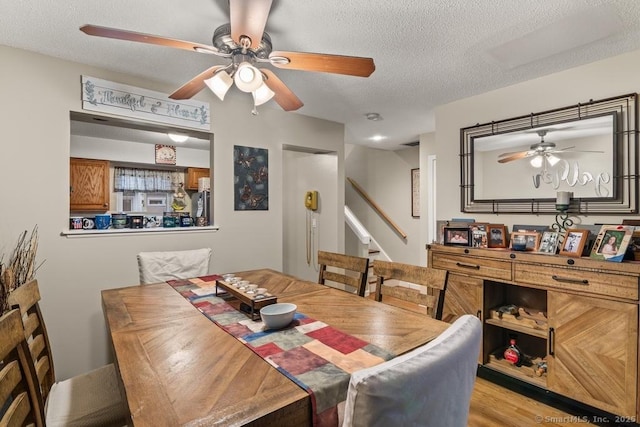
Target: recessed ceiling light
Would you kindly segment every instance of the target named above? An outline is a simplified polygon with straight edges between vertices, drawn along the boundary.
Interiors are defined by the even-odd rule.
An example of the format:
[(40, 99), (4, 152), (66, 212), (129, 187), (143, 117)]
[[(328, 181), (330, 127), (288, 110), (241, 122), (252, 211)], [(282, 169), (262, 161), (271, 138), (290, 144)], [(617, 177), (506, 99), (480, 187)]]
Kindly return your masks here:
[(368, 120), (375, 121), (379, 121), (383, 120), (382, 116), (379, 113), (371, 112), (370, 113), (366, 113), (365, 116)]
[(189, 136), (185, 134), (173, 133), (168, 133), (169, 138), (173, 141), (177, 143), (181, 143), (186, 141), (187, 140)]
[(386, 137), (381, 135), (375, 135), (370, 138), (371, 140), (377, 142), (386, 139)]

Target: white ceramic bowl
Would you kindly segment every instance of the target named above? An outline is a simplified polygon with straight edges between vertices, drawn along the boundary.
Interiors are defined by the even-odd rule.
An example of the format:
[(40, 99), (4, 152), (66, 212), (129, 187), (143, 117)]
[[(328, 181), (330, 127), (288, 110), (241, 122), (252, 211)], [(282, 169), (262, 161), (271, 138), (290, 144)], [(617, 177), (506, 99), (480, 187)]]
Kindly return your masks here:
[(269, 329), (280, 329), (290, 324), (295, 314), (297, 307), (295, 304), (289, 303), (277, 303), (275, 304), (267, 305), (260, 310), (261, 317), (265, 325)]

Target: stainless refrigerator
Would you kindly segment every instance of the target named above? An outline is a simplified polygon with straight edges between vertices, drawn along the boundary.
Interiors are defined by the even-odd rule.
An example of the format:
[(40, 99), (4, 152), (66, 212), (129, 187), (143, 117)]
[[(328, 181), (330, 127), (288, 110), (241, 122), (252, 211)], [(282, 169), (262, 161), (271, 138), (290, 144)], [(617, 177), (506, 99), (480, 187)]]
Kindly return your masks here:
[(211, 225), (212, 220), (210, 212), (211, 207), (210, 196), (210, 191), (195, 192), (192, 201), (192, 215), (194, 219), (194, 224), (197, 226), (206, 226)]

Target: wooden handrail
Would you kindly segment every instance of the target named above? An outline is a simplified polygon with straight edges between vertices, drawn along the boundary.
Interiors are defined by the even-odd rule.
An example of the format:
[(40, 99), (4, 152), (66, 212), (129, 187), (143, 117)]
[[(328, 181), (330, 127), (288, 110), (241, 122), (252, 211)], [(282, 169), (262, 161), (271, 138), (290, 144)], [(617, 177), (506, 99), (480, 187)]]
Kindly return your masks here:
[(347, 179), (358, 193), (362, 196), (369, 205), (390, 225), (403, 239), (407, 239), (407, 234), (401, 230), (399, 226), (393, 222), (387, 214), (378, 206), (376, 202), (372, 200), (370, 196), (351, 178), (347, 177)]

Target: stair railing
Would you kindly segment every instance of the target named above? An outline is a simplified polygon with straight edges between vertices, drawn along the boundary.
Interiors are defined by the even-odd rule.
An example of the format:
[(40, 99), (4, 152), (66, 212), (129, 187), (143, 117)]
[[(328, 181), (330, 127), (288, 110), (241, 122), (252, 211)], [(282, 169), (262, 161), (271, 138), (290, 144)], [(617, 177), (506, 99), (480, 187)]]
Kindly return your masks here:
[(367, 203), (371, 206), (392, 229), (404, 239), (406, 239), (407, 235), (378, 205), (366, 192), (366, 191), (359, 186), (352, 178), (347, 177), (347, 179), (358, 193), (362, 196)]

